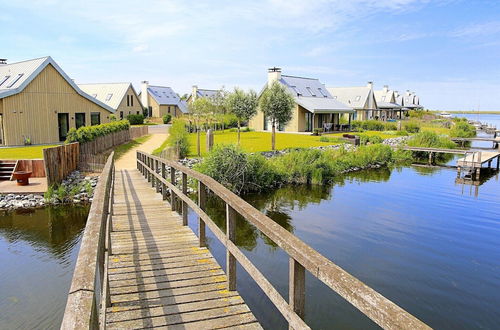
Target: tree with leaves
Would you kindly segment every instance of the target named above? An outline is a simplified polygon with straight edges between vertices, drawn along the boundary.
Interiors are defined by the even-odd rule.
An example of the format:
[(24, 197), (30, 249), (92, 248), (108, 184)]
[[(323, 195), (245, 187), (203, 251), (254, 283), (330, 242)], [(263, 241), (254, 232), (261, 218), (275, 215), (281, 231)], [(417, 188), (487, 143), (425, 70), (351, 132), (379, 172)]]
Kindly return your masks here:
[(275, 150), (276, 139), (275, 134), (277, 125), (285, 126), (292, 118), (293, 109), (295, 105), (295, 101), (292, 96), (283, 85), (276, 81), (263, 92), (260, 98), (259, 103), (260, 108), (263, 113), (266, 120), (270, 121), (272, 128), (272, 150)]
[(226, 108), (226, 100), (228, 93), (225, 89), (223, 85), (214, 95), (210, 98), (214, 108), (214, 117), (222, 123), (222, 130), (224, 130), (224, 117), (226, 113), (227, 109)]
[(202, 124), (208, 123), (209, 118), (213, 115), (214, 107), (211, 101), (207, 98), (196, 98), (189, 106), (189, 113), (192, 118), (196, 128), (197, 134), (197, 152), (198, 156), (201, 156), (201, 150), (200, 143), (201, 138), (200, 137)]
[(238, 146), (240, 143), (240, 138), (241, 122), (247, 121), (257, 114), (258, 101), (256, 91), (251, 90), (247, 93), (239, 88), (235, 88), (234, 92), (230, 94), (227, 98), (226, 103), (227, 110), (236, 116), (237, 120), (238, 128), (237, 140)]

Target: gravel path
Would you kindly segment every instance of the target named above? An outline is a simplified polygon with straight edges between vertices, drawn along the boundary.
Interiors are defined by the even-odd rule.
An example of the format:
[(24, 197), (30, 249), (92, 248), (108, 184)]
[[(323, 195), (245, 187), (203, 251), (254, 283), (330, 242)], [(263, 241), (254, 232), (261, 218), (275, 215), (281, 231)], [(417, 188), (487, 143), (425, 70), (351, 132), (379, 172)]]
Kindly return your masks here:
[(147, 141), (140, 145), (131, 149), (121, 157), (115, 163), (116, 170), (127, 169), (135, 169), (137, 165), (136, 164), (136, 151), (138, 150), (150, 153), (161, 145), (169, 135), (166, 133), (162, 133), (160, 134), (153, 134)]

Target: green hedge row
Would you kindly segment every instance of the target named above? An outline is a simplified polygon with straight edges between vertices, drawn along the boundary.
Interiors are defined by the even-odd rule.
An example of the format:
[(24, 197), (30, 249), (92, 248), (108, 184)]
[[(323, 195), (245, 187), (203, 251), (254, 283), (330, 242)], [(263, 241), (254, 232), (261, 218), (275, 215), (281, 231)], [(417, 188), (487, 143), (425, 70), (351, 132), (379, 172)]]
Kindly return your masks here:
[(356, 120), (351, 123), (351, 126), (354, 131), (361, 131), (365, 130), (370, 131), (382, 131), (397, 130), (397, 126), (396, 123), (392, 122), (384, 122), (376, 120), (370, 120), (360, 121)]
[(99, 125), (89, 126), (83, 126), (77, 129), (71, 128), (67, 136), (65, 143), (81, 142), (79, 143), (89, 142), (94, 140), (98, 137), (103, 136), (120, 131), (129, 129), (130, 125), (129, 120), (122, 120)]

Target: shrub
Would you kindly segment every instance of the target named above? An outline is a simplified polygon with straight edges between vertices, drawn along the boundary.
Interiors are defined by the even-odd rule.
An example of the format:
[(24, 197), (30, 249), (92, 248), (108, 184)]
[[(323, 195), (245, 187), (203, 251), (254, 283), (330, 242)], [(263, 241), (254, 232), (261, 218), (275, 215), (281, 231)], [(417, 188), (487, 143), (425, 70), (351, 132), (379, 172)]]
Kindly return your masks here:
[[(455, 149), (456, 145), (449, 137), (440, 135), (436, 133), (429, 131), (425, 131), (417, 134), (412, 137), (408, 142), (408, 146), (417, 147), (439, 148), (450, 149)], [(453, 156), (448, 154), (436, 153), (436, 160), (441, 161), (445, 161), (449, 160)], [(413, 152), (413, 155), (417, 158), (422, 159), (426, 159), (428, 156), (428, 152)]]
[(475, 137), (476, 135), (476, 130), (474, 126), (469, 124), (466, 120), (462, 121), (462, 120), (458, 121), (455, 121), (455, 125), (451, 128), (450, 132), (450, 136), (452, 137), (465, 138)]
[(127, 120), (129, 121), (131, 125), (140, 125), (144, 123), (144, 115), (140, 114), (131, 114), (127, 116)]
[(218, 145), (204, 158), (203, 162), (196, 166), (197, 170), (211, 177), (232, 191), (238, 194), (253, 191), (258, 191), (272, 187), (275, 183), (280, 181), (271, 167), (269, 163), (263, 156), (245, 153), (242, 149), (234, 145)]
[(130, 125), (128, 120), (122, 120), (99, 125), (89, 126), (83, 126), (76, 130), (75, 128), (71, 128), (68, 133), (65, 143), (79, 142), (82, 143), (92, 141), (98, 137), (103, 136), (120, 131), (129, 129)]
[(113, 122), (117, 120), (116, 116), (113, 114), (112, 113), (109, 117), (110, 121)]
[(329, 138), (325, 136), (321, 136), (319, 140), (321, 142), (330, 142), (330, 139)]
[(360, 134), (358, 135), (360, 138), (360, 143), (361, 145), (365, 145), (369, 143), (372, 144), (379, 144), (383, 142), (383, 140), (381, 137), (377, 136), (371, 136), (364, 134)]
[(390, 131), (395, 131), (397, 130), (397, 126), (396, 123), (392, 122), (386, 122), (385, 125), (385, 130)]
[(238, 123), (238, 119), (235, 115), (231, 114), (227, 114), (223, 116), (222, 120), (226, 128), (237, 127)]
[(322, 135), (320, 134), (324, 131), (323, 130), (322, 128), (314, 128), (313, 130), (313, 134), (311, 135), (317, 136)]
[(356, 131), (368, 130), (373, 131), (381, 131), (385, 130), (385, 126), (386, 127), (384, 123), (376, 120), (367, 120), (365, 121), (354, 121), (351, 123), (351, 127)]
[(407, 131), (406, 130), (402, 130), (400, 131), (396, 131), (396, 135), (399, 136), (407, 136), (409, 135)]
[(410, 121), (404, 124), (404, 129), (409, 133), (418, 133), (420, 130), (420, 126), (418, 123)]
[(163, 116), (162, 119), (163, 119), (163, 123), (166, 124), (170, 123), (171, 119), (172, 118), (170, 114), (167, 114)]
[(176, 149), (178, 154), (180, 158), (186, 157), (189, 151), (189, 145), (190, 147), (188, 135), (189, 135), (186, 129), (186, 125), (184, 121), (179, 119), (174, 119), (169, 131), (169, 136), (167, 140), (167, 145)]

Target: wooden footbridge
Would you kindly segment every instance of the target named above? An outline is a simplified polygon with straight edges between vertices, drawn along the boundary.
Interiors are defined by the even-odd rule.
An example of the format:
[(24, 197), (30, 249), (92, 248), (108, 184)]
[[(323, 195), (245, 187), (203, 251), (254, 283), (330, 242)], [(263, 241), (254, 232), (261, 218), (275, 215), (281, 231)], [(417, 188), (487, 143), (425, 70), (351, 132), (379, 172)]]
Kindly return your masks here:
[[(260, 287), (293, 329), (308, 329), (305, 319), (305, 271), (309, 272), (384, 329), (429, 329), (425, 324), (349, 274), (211, 178), (171, 161), (138, 152), (137, 170), (114, 171), (113, 154), (108, 159), (96, 189), (75, 268), (61, 329), (91, 329), (118, 328), (122, 329), (161, 328), (186, 329), (261, 328), (260, 324), (238, 293), (236, 285), (236, 263), (240, 265)], [(288, 301), (281, 295), (234, 243), (236, 220), (238, 214), (266, 235), (288, 254), (290, 260)], [(209, 193), (220, 198), (226, 203), (226, 230), (222, 231), (205, 212), (206, 198)], [(226, 267), (224, 272), (206, 246), (206, 226), (226, 248)], [(198, 237), (188, 226), (188, 209), (198, 215)], [(187, 193), (188, 181), (197, 185), (197, 203)]]

